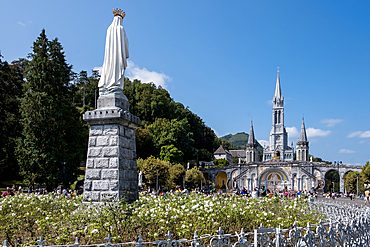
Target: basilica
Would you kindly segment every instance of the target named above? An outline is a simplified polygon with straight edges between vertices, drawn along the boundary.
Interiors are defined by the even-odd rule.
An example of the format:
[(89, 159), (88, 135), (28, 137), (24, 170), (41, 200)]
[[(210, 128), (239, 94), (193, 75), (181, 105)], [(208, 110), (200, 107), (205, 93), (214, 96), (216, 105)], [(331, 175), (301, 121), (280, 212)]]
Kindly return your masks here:
[[(357, 171), (361, 169), (360, 167), (341, 165), (334, 165), (321, 162), (312, 162), (309, 158), (309, 144), (306, 132), (304, 119), (302, 119), (301, 131), (294, 150), (292, 142), (290, 146), (288, 144), (288, 135), (284, 123), (284, 98), (281, 88), (279, 71), (278, 69), (275, 91), (273, 98), (272, 117), (272, 125), (269, 137), (269, 145), (263, 148), (262, 161), (258, 152), (258, 144), (254, 135), (253, 122), (251, 125), (247, 145), (245, 150), (228, 150), (221, 145), (214, 153), (214, 159), (226, 159), (232, 164), (225, 167), (213, 167), (200, 169), (208, 183), (214, 184), (215, 188), (223, 190), (244, 188), (250, 190), (264, 186), (270, 190), (283, 190), (308, 191), (315, 190), (324, 191), (326, 187), (326, 181), (325, 177), (327, 173), (333, 170), (337, 171), (340, 176), (340, 191), (344, 192), (344, 185), (343, 176), (350, 171)], [(231, 163), (232, 157), (237, 157), (239, 162), (236, 164)]]

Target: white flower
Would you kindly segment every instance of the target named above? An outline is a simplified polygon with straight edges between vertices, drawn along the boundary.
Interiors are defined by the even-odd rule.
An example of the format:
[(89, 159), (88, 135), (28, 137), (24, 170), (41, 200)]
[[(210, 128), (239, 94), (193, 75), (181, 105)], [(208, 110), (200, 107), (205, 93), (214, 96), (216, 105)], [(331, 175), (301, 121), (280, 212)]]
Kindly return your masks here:
[(98, 233), (98, 229), (93, 229), (91, 232), (91, 234)]
[(182, 228), (186, 228), (186, 225), (184, 224), (183, 223)]

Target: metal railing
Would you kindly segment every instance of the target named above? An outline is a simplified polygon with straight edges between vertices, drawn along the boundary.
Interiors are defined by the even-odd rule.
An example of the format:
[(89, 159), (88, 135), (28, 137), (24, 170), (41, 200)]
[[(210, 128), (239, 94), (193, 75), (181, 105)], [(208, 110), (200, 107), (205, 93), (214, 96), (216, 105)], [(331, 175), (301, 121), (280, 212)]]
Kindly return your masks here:
[[(113, 238), (109, 235), (105, 238), (106, 242), (102, 244), (84, 245), (79, 244), (78, 238), (75, 239), (75, 243), (71, 245), (55, 245), (53, 246), (77, 247), (100, 246), (104, 247), (123, 246), (128, 245), (138, 247), (152, 246), (163, 247), (180, 247), (184, 246), (195, 247), (284, 247), (312, 247), (341, 246), (345, 247), (350, 246), (370, 246), (370, 209), (367, 207), (358, 207), (340, 203), (312, 202), (309, 205), (311, 209), (327, 216), (328, 221), (313, 225), (308, 224), (306, 227), (298, 227), (295, 222), (291, 229), (269, 228), (265, 228), (261, 225), (259, 229), (245, 233), (242, 228), (240, 233), (230, 234), (225, 234), (220, 227), (216, 235), (207, 235), (198, 236), (196, 230), (192, 240), (185, 239), (175, 240), (170, 232), (165, 235), (167, 239), (144, 243), (140, 234), (137, 242), (115, 243), (111, 242)], [(46, 241), (41, 237), (35, 246), (42, 247), (46, 246)], [(4, 241), (2, 247), (8, 247), (7, 241)]]

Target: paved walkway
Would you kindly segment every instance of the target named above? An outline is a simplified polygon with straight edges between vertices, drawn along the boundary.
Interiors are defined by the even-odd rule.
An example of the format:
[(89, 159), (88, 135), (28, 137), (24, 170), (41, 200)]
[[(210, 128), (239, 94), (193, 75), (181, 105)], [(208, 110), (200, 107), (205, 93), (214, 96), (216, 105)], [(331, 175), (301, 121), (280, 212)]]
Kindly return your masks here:
[[(318, 196), (318, 201), (332, 202), (336, 202), (336, 203), (340, 202), (348, 204), (360, 206), (364, 206), (365, 205), (365, 201), (361, 199), (357, 199), (357, 198), (354, 200), (348, 199), (350, 198), (342, 197), (336, 198), (335, 200), (322, 197), (323, 196)], [(370, 206), (369, 204), (366, 204), (366, 206)]]

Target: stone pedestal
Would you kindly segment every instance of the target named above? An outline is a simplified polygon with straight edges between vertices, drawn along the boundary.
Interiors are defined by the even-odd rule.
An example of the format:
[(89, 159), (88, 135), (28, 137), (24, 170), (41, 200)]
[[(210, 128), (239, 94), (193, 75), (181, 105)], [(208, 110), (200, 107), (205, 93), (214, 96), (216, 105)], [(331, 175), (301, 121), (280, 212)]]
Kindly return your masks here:
[(85, 180), (84, 185), (84, 196), (86, 201), (99, 201), (112, 199), (117, 200), (124, 197), (130, 201), (138, 200), (138, 184), (136, 156), (136, 151), (135, 130), (141, 123), (140, 119), (129, 112), (128, 102), (126, 97), (121, 93), (116, 93), (105, 96), (99, 97), (98, 102), (98, 109), (86, 112), (82, 117), (90, 126)]

